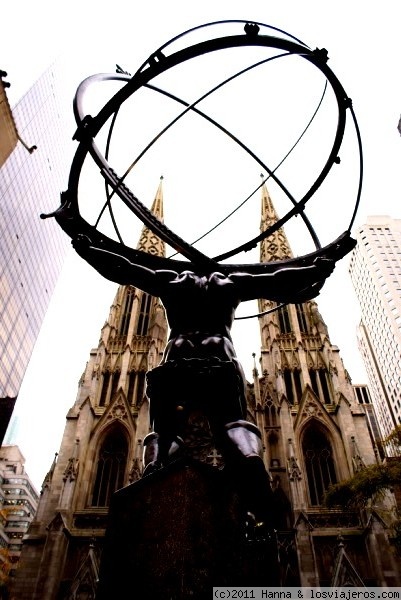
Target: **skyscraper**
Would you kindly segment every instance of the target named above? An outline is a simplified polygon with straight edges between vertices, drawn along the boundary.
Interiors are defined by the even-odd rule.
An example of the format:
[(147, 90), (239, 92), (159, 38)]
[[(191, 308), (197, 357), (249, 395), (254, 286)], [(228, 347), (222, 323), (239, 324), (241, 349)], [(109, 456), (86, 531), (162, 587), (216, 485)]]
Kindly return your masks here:
[(387, 436), (401, 421), (401, 219), (394, 219), (387, 216), (371, 216), (356, 233), (357, 245), (352, 255), (349, 270), (361, 310), (361, 322), (358, 329), (358, 341), (368, 375), (372, 397), (383, 436)]
[[(252, 383), (247, 383), (247, 419), (258, 427), (262, 434), (265, 464), (271, 475), (274, 496), (280, 509), (276, 516), (283, 585), (327, 586), (356, 585), (399, 585), (399, 568), (391, 551), (388, 528), (373, 510), (363, 513), (326, 508), (323, 503), (324, 492), (330, 484), (348, 478), (365, 466), (380, 461), (370, 434), (365, 408), (357, 397), (336, 346), (332, 345), (327, 328), (314, 300), (301, 304), (284, 306), (260, 317), (261, 358), (259, 371), (255, 364)], [(97, 347), (92, 350), (80, 382), (76, 399), (68, 414), (59, 454), (44, 481), (37, 515), (25, 537), (20, 566), (13, 591), (18, 600), (69, 598), (95, 595), (111, 493), (141, 478), (143, 441), (149, 431), (149, 401), (146, 394), (145, 373), (159, 364), (166, 341), (167, 323), (163, 307), (157, 299), (130, 285), (118, 288)], [(222, 468), (222, 457), (201, 414), (193, 423), (192, 435), (185, 442), (205, 469)], [(285, 233), (281, 229), (261, 243), (261, 261), (287, 259), (291, 252)], [(164, 244), (145, 226), (137, 247), (152, 254), (164, 255)], [(278, 218), (265, 185), (262, 196), (262, 230)], [(153, 212), (162, 217), (162, 189), (160, 184), (153, 205)], [(262, 312), (277, 308), (276, 303), (262, 300), (259, 305)], [(149, 552), (159, 552), (157, 535)]]
[(2, 416), (1, 441), (4, 435), (6, 427), (46, 311), (62, 266), (68, 245), (67, 239), (53, 220), (41, 221), (40, 212), (51, 212), (58, 204), (60, 191), (65, 185), (74, 144), (69, 151), (68, 141), (71, 137), (73, 123), (71, 119), (70, 94), (65, 94), (62, 73), (56, 66), (51, 66), (13, 108), (13, 119), (23, 142), (18, 143), (0, 168), (0, 349), (2, 359), (0, 365), (0, 409), (5, 409)]
[(5, 445), (0, 448), (0, 513), (1, 517), (0, 530), (0, 548), (4, 551), (0, 556), (0, 581), (2, 580), (1, 575), (4, 575), (4, 562), (8, 562), (8, 568), (12, 572), (18, 562), (22, 546), (22, 539), (35, 515), (38, 503), (39, 496), (25, 470), (25, 459), (17, 445)]

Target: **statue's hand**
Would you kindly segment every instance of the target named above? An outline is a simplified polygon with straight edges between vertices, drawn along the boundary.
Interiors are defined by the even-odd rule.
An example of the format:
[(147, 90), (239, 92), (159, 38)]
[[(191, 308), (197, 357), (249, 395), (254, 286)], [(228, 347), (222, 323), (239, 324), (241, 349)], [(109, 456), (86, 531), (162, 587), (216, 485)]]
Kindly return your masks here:
[(329, 258), (323, 257), (318, 257), (314, 260), (314, 264), (318, 269), (322, 277), (326, 278), (329, 277), (334, 270), (335, 266), (335, 261)]

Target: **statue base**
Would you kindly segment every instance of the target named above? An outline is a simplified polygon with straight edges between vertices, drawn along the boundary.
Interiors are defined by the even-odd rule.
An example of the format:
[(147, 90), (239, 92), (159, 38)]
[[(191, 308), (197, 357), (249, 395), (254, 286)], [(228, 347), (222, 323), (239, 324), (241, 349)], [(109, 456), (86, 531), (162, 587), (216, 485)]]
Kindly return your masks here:
[(247, 529), (241, 504), (232, 482), (224, 471), (196, 461), (180, 460), (116, 492), (112, 499), (101, 564), (97, 600), (132, 597), (137, 594), (142, 599), (179, 600), (212, 598), (213, 586), (236, 586), (251, 587), (280, 586), (277, 543), (274, 535), (258, 539)]

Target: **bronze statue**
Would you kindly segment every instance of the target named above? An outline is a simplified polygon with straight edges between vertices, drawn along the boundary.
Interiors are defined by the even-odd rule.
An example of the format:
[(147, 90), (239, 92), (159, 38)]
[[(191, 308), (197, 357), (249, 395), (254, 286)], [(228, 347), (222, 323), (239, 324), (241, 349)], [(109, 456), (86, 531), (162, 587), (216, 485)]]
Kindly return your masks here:
[[(327, 65), (328, 56), (325, 49), (312, 50), (301, 41), (268, 25), (239, 21), (237, 35), (213, 36), (178, 50), (174, 48), (175, 37), (155, 51), (132, 76), (118, 68), (116, 74), (91, 76), (80, 84), (74, 100), (74, 114), (78, 125), (74, 138), (80, 142), (71, 167), (67, 190), (61, 194), (61, 206), (52, 214), (62, 228), (71, 238), (76, 251), (106, 278), (124, 285), (133, 285), (161, 299), (166, 311), (170, 329), (170, 335), (161, 364), (147, 373), (147, 394), (150, 400), (150, 420), (153, 431), (144, 441), (145, 476), (182, 454), (183, 434), (194, 413), (200, 412), (207, 418), (217, 446), (224, 456), (227, 470), (231, 469), (246, 510), (254, 515), (255, 521), (274, 527), (270, 519), (271, 491), (269, 477), (264, 467), (260, 432), (254, 424), (247, 421), (245, 376), (236, 355), (230, 333), (236, 308), (242, 301), (263, 298), (280, 303), (301, 303), (316, 297), (337, 261), (351, 251), (355, 244), (350, 235), (361, 193), (362, 161), (360, 135), (351, 102), (337, 78)], [(257, 163), (279, 187), (289, 202), (290, 207), (286, 214), (255, 237), (211, 259), (173, 232), (145, 206), (126, 184), (126, 176), (158, 139), (189, 112), (206, 121), (226, 135)], [(337, 109), (337, 124), (329, 152), (316, 174), (316, 178), (300, 198), (295, 198), (276, 174), (277, 168), (271, 168), (238, 138), (201, 109), (201, 102), (223, 86), (251, 70), (287, 54), (305, 59), (322, 73), (333, 92)], [(323, 249), (305, 212), (306, 205), (334, 166), (340, 164), (340, 151), (345, 130), (347, 112), (351, 113), (359, 149), (359, 183), (356, 203), (348, 228), (339, 238)], [(109, 141), (120, 106), (143, 87), (176, 102), (181, 110), (137, 155), (135, 160), (122, 176), (108, 163), (109, 143), (104, 157), (95, 139), (104, 126), (110, 121)], [(229, 76), (191, 103), (153, 84), (163, 73), (202, 55), (247, 47), (266, 50), (264, 58)], [(297, 258), (246, 265), (227, 264), (227, 259), (251, 248), (277, 231), (294, 216), (299, 216), (311, 236), (317, 252)], [(176, 251), (184, 260), (174, 260), (133, 249), (124, 243), (117, 226), (111, 200), (115, 196), (156, 235)], [(80, 214), (79, 183), (83, 166), (88, 155), (93, 159), (106, 185), (106, 200), (93, 226)], [(95, 117), (85, 113), (84, 95), (90, 83), (109, 80), (125, 84), (107, 102)], [(104, 211), (108, 211), (118, 240), (111, 238), (97, 228)], [(211, 23), (186, 31), (198, 33), (220, 23)]]
[(103, 276), (121, 285), (133, 285), (152, 295), (160, 298), (165, 308), (170, 328), (169, 339), (160, 365), (148, 374), (148, 396), (150, 400), (150, 418), (153, 431), (144, 441), (145, 475), (167, 464), (182, 447), (182, 433), (186, 419), (195, 406), (200, 407), (210, 422), (216, 443), (225, 456), (228, 467), (232, 467), (248, 508), (258, 523), (266, 523), (271, 492), (269, 479), (263, 463), (260, 433), (256, 426), (246, 420), (246, 379), (235, 352), (230, 332), (236, 308), (243, 301), (260, 298), (265, 298), (279, 302), (303, 302), (317, 296), (326, 278), (334, 270), (335, 261), (329, 258), (317, 257), (311, 265), (294, 267), (284, 266), (272, 273), (254, 275), (243, 272), (224, 274), (219, 272), (156, 270), (132, 262), (125, 257), (93, 245), (87, 236), (81, 235), (72, 241), (76, 251)]

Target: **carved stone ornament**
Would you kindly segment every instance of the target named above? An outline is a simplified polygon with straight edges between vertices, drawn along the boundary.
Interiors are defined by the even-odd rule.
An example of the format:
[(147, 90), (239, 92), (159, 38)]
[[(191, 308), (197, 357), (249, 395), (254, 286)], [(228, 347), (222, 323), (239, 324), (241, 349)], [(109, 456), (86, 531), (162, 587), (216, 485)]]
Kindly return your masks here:
[(113, 419), (126, 420), (127, 418), (127, 412), (125, 406), (121, 403), (116, 403), (112, 408), (108, 416), (109, 419)]
[(302, 420), (305, 420), (313, 417), (317, 418), (322, 417), (322, 411), (318, 404), (314, 401), (310, 400), (305, 403), (301, 416)]
[(290, 457), (288, 460), (288, 472), (290, 481), (298, 481), (302, 479), (302, 475), (301, 470), (297, 462), (295, 457)]

